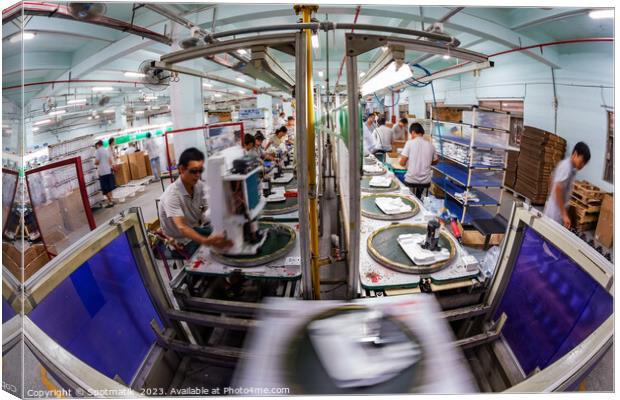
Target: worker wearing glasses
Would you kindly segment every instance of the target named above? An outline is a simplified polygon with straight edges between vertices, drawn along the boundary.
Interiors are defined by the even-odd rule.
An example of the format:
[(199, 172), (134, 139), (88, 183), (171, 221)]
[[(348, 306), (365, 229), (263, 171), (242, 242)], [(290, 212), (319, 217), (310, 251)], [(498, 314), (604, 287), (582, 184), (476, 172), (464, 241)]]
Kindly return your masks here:
[(205, 157), (201, 151), (195, 148), (188, 148), (180, 155), (178, 167), (179, 171), (179, 179), (167, 187), (160, 199), (159, 215), (160, 223), (163, 233), (185, 247), (186, 253), (192, 254), (201, 245), (211, 246), (222, 249), (233, 245), (223, 234), (212, 234), (212, 230), (203, 217), (203, 213), (206, 209), (204, 184), (201, 180), (201, 176), (204, 170)]

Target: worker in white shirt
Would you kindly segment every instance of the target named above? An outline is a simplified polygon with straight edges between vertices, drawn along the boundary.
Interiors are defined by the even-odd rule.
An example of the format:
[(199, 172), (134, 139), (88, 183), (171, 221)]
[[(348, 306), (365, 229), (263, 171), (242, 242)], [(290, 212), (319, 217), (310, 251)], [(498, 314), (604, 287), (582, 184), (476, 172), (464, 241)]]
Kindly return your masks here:
[(363, 152), (365, 156), (374, 153), (377, 149), (376, 137), (373, 133), (375, 129), (375, 122), (377, 115), (372, 111), (368, 116), (366, 120), (363, 124)]
[(406, 118), (401, 118), (397, 124), (393, 129), (393, 133), (392, 138), (394, 140), (403, 140), (407, 139), (407, 133), (408, 119)]
[(380, 161), (385, 162), (385, 153), (392, 151), (392, 142), (393, 130), (385, 125), (386, 123), (386, 117), (381, 117), (378, 121), (378, 127), (375, 132), (376, 139), (377, 145), (374, 154)]
[(295, 119), (292, 115), (287, 118), (287, 122), (285, 126), (287, 129), (287, 139), (286, 141), (291, 144), (294, 144), (295, 140), (295, 134), (296, 130), (295, 123)]
[(152, 170), (156, 181), (159, 181), (161, 176), (159, 149), (155, 142), (155, 138), (152, 138), (151, 132), (147, 132), (147, 137), (144, 143), (144, 147), (148, 154)]
[(95, 145), (96, 150), (95, 155), (95, 165), (97, 166), (99, 177), (101, 190), (108, 200), (107, 208), (113, 207), (115, 203), (112, 198), (112, 192), (115, 187), (114, 175), (112, 171), (113, 159), (110, 150), (103, 147), (103, 143), (100, 139)]
[(432, 175), (431, 165), (436, 164), (439, 159), (434, 148), (433, 144), (429, 141), (424, 140), (424, 130), (421, 124), (417, 123), (412, 123), (409, 129), (411, 134), (411, 139), (407, 141), (401, 155), (399, 162), (401, 166), (406, 166), (405, 183), (410, 189), (415, 196), (421, 199), (424, 191), (430, 187)]
[(275, 122), (273, 126), (274, 130), (276, 130), (283, 126), (285, 126), (287, 122), (286, 118), (286, 114), (283, 112), (281, 112)]
[(130, 143), (128, 147), (125, 151), (126, 154), (132, 154), (136, 152), (137, 150), (133, 141), (132, 143)]

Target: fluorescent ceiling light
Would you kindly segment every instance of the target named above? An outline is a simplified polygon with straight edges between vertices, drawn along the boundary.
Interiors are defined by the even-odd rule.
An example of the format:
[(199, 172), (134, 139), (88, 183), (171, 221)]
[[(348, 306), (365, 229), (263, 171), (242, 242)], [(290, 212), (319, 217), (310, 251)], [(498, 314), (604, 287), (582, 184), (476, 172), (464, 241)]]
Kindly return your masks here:
[(217, 93), (215, 94), (214, 95), (214, 96), (219, 98), (223, 96), (222, 95), (218, 93)]
[(365, 76), (367, 74), (364, 72), (362, 72), (358, 75), (361, 77)]
[(10, 43), (16, 43), (21, 41), (22, 40), (29, 40), (33, 39), (36, 35), (36, 32), (24, 31), (22, 34), (18, 33), (12, 36), (9, 40)]
[(103, 113), (108, 114), (115, 113), (116, 111), (115, 109), (111, 108), (112, 109), (107, 109), (103, 111)]
[(93, 118), (98, 119), (101, 117), (99, 115), (94, 115), (96, 116)]
[(142, 115), (146, 112), (143, 110), (136, 110), (134, 113), (137, 115)]
[(85, 104), (87, 101), (88, 100), (84, 98), (82, 99), (77, 99), (69, 100), (68, 99), (67, 104), (75, 105), (76, 104)]
[(31, 130), (34, 132), (36, 132), (40, 130), (40, 128), (39, 127), (35, 127)]
[(203, 83), (203, 87), (212, 88), (213, 86), (212, 84), (208, 83)]
[(103, 92), (115, 90), (114, 89), (113, 87), (106, 86), (104, 87), (92, 87), (92, 90), (95, 91)]
[(413, 76), (411, 69), (407, 64), (403, 64), (397, 71), (396, 67), (396, 63), (392, 62), (388, 67), (376, 75), (362, 86), (361, 92), (364, 96), (398, 83), (410, 78)]
[(246, 94), (246, 92), (242, 90), (238, 90), (239, 93), (242, 94)]
[(37, 126), (47, 124), (53, 121), (50, 119), (45, 119), (33, 123), (34, 126)]
[(313, 36), (312, 34), (311, 41), (312, 46), (314, 49), (318, 49), (319, 47), (319, 39), (318, 34), (314, 34)]
[(389, 51), (388, 50), (388, 46), (382, 46), (381, 48), (383, 52)]
[(91, 120), (94, 118), (91, 116), (90, 116), (86, 119)]
[(149, 95), (147, 96), (145, 96), (144, 99), (148, 101), (149, 100), (155, 100), (159, 98), (157, 96)]
[(238, 48), (237, 53), (241, 55), (245, 55), (248, 54), (247, 50), (243, 49), (239, 49)]
[(245, 82), (245, 80), (239, 77), (237, 77), (236, 80), (240, 82)]
[(129, 77), (145, 77), (146, 75), (147, 74), (137, 72), (127, 71), (125, 73), (124, 71), (124, 76)]
[(66, 113), (66, 110), (58, 110), (54, 111), (48, 113), (49, 116), (53, 116), (62, 114)]
[(319, 77), (323, 77), (323, 73), (324, 74), (322, 70), (319, 70), (318, 73)]
[(443, 59), (447, 60), (450, 59), (450, 56), (446, 54), (447, 55), (443, 55)]
[(151, 106), (151, 110), (158, 110), (161, 108), (158, 106)]
[(594, 19), (614, 18), (614, 10), (612, 9), (606, 9), (602, 10), (594, 10), (589, 12), (589, 16)]

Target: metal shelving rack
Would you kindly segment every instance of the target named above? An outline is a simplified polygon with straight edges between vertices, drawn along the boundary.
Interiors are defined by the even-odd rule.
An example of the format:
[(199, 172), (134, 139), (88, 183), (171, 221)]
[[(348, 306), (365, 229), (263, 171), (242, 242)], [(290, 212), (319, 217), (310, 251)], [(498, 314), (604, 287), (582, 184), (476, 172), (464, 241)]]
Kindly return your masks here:
[[(88, 197), (91, 208), (96, 207), (103, 200), (103, 196), (101, 192), (97, 171), (94, 162), (94, 135), (85, 135), (55, 144), (48, 145), (50, 161), (55, 161), (77, 156), (81, 157), (83, 175), (84, 175), (85, 186), (87, 187)], [(86, 179), (87, 175), (90, 179)]]
[[(461, 123), (451, 123), (433, 119), (431, 138), (442, 160), (431, 168), (442, 176), (433, 176), (432, 181), (446, 193), (446, 208), (459, 219), (460, 223), (469, 224), (474, 219), (492, 218), (499, 210), (503, 195), (503, 185), (506, 168), (510, 134), (510, 112), (499, 111), (472, 106), (470, 110), (463, 111)], [(472, 201), (467, 197), (463, 198), (457, 195), (466, 192), (476, 195), (479, 201)], [(487, 211), (491, 207), (496, 207), (496, 212), (491, 214)]]

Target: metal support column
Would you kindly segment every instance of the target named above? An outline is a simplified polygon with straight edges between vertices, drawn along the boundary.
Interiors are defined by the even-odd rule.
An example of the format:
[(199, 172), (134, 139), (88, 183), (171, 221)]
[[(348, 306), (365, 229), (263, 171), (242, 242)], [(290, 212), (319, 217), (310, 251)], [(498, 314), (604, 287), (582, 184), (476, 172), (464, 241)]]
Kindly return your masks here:
[[(308, 161), (307, 156), (308, 139), (306, 133), (307, 132), (306, 103), (308, 100), (306, 94), (306, 78), (307, 74), (306, 65), (306, 35), (300, 32), (296, 34), (295, 47), (296, 51), (295, 58), (296, 63), (295, 74), (295, 94), (297, 111), (295, 159), (299, 167), (306, 165)], [(307, 175), (303, 172), (303, 168), (299, 168), (297, 176), (298, 190), (299, 223), (300, 225), (299, 236), (301, 255), (302, 277), (302, 289), (304, 299), (312, 299), (312, 268), (310, 244), (310, 231), (308, 195)]]
[(346, 56), (346, 63), (347, 83), (348, 89), (347, 96), (348, 102), (349, 128), (348, 148), (349, 154), (349, 238), (347, 260), (348, 258), (348, 276), (347, 297), (350, 299), (357, 297), (358, 283), (359, 276), (358, 273), (360, 245), (360, 229), (359, 224), (361, 220), (360, 203), (361, 158), (360, 143), (360, 120), (357, 60), (357, 56)]
[[(305, 29), (306, 41), (306, 45), (305, 49), (306, 53), (306, 103), (307, 111), (306, 115), (307, 123), (307, 159), (305, 164), (308, 177), (308, 207), (309, 217), (311, 261), (313, 291), (314, 299), (320, 299), (319, 233), (317, 206), (317, 190), (316, 167), (315, 119), (314, 110), (312, 79), (312, 54), (311, 37), (313, 33), (311, 29)], [(295, 6), (295, 11), (302, 14), (303, 23), (310, 23), (312, 13), (319, 8), (316, 6), (307, 6)], [(302, 163), (300, 171), (304, 172), (304, 166)]]

